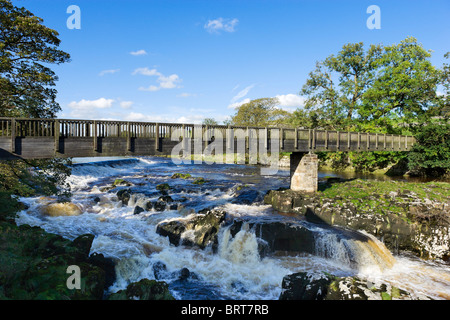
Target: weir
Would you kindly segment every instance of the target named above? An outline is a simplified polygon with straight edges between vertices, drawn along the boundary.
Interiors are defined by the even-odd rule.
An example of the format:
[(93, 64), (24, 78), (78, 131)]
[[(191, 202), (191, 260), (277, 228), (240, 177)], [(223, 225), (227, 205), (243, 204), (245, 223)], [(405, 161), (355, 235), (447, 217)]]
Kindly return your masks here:
[(0, 160), (25, 159), (39, 159), (81, 157), (142, 156), (174, 156), (174, 150), (177, 157), (182, 150), (184, 157), (196, 154), (209, 155), (227, 155), (227, 161), (236, 154), (243, 159), (240, 163), (245, 163), (245, 155), (249, 155), (248, 162), (255, 165), (257, 156), (261, 159), (269, 157), (270, 162), (277, 161), (279, 152), (291, 152), (291, 189), (295, 191), (308, 192), (317, 192), (317, 179), (318, 159), (314, 152), (323, 151), (409, 151), (415, 142), (413, 136), (352, 132), (346, 132), (298, 128), (274, 127), (253, 127), (172, 123), (140, 122), (92, 120), (19, 118), (0, 118)]

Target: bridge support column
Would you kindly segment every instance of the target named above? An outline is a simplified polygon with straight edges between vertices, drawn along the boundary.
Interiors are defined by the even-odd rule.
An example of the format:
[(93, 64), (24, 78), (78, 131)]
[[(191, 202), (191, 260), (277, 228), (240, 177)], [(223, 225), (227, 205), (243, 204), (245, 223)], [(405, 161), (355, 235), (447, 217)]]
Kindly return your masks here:
[(294, 191), (308, 192), (311, 193), (318, 191), (318, 158), (316, 154), (312, 153), (297, 152), (293, 152), (290, 156), (290, 189)]

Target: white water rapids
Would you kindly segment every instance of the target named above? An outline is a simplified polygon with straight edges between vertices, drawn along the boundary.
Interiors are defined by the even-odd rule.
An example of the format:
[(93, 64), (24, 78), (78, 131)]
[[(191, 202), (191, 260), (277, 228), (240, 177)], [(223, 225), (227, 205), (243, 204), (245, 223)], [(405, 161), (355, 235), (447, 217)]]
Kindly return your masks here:
[[(155, 266), (162, 263), (167, 267), (158, 279), (168, 282), (172, 294), (179, 299), (279, 299), (283, 276), (298, 272), (326, 272), (340, 276), (355, 275), (372, 283), (384, 282), (408, 291), (415, 297), (427, 296), (436, 299), (450, 299), (450, 266), (439, 261), (427, 262), (414, 257), (399, 255), (393, 256), (380, 241), (368, 235), (370, 241), (361, 242), (354, 239), (342, 239), (330, 230), (319, 230), (315, 245), (315, 254), (276, 254), (260, 257), (258, 249), (259, 240), (254, 231), (245, 222), (240, 231), (232, 238), (229, 227), (222, 227), (219, 231), (217, 252), (213, 253), (211, 248), (201, 249), (170, 245), (168, 238), (156, 234), (156, 224), (169, 219), (178, 219), (211, 206), (223, 209), (231, 217), (253, 221), (268, 219), (286, 219), (272, 211), (271, 207), (260, 203), (233, 203), (237, 186), (244, 186), (258, 191), (262, 196), (268, 190), (288, 185), (288, 172), (282, 172), (277, 176), (260, 176), (258, 168), (235, 165), (174, 165), (170, 159), (154, 158), (141, 158), (104, 162), (79, 164), (74, 166), (72, 175), (69, 180), (73, 194), (72, 201), (83, 211), (81, 215), (48, 217), (41, 214), (39, 208), (53, 199), (43, 198), (21, 198), (30, 207), (18, 214), (17, 223), (43, 227), (47, 232), (59, 234), (69, 239), (88, 233), (96, 235), (90, 252), (101, 253), (116, 260), (117, 281), (109, 288), (110, 293), (125, 288), (130, 283), (144, 278), (155, 279)], [(183, 206), (157, 213), (154, 209), (133, 215), (135, 205), (143, 206), (147, 200), (156, 200), (160, 196), (154, 187), (162, 182), (175, 187), (170, 195)], [(101, 191), (102, 187), (110, 185), (118, 177), (133, 183), (134, 192), (127, 206), (123, 206), (115, 194), (118, 189)], [(192, 180), (170, 179), (174, 172), (190, 173), (194, 177), (202, 177), (210, 182), (202, 186), (193, 185)], [(190, 282), (179, 281), (179, 271), (186, 267), (194, 276)]]

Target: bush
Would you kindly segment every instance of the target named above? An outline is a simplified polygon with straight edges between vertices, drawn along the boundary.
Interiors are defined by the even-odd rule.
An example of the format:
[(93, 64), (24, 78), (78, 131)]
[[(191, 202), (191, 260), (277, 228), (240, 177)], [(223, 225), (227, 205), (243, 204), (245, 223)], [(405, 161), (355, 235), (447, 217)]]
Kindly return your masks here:
[(441, 124), (437, 123), (433, 123), (422, 127), (416, 136), (417, 143), (413, 146), (411, 151), (408, 155), (408, 168), (417, 174), (432, 177), (437, 177), (445, 175), (450, 169), (450, 123)]

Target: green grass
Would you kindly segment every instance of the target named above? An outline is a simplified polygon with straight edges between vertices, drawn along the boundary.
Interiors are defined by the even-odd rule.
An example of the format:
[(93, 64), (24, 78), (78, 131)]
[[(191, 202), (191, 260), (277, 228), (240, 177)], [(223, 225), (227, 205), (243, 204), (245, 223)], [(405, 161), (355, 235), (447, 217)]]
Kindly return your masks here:
[(332, 202), (333, 206), (342, 206), (350, 203), (360, 212), (373, 212), (381, 214), (392, 213), (398, 215), (407, 222), (411, 222), (410, 206), (416, 206), (418, 202), (423, 203), (429, 201), (441, 203), (450, 203), (450, 183), (442, 182), (415, 183), (411, 182), (391, 181), (376, 181), (360, 180), (358, 179), (341, 183), (335, 183), (321, 191), (318, 192), (321, 203)]

